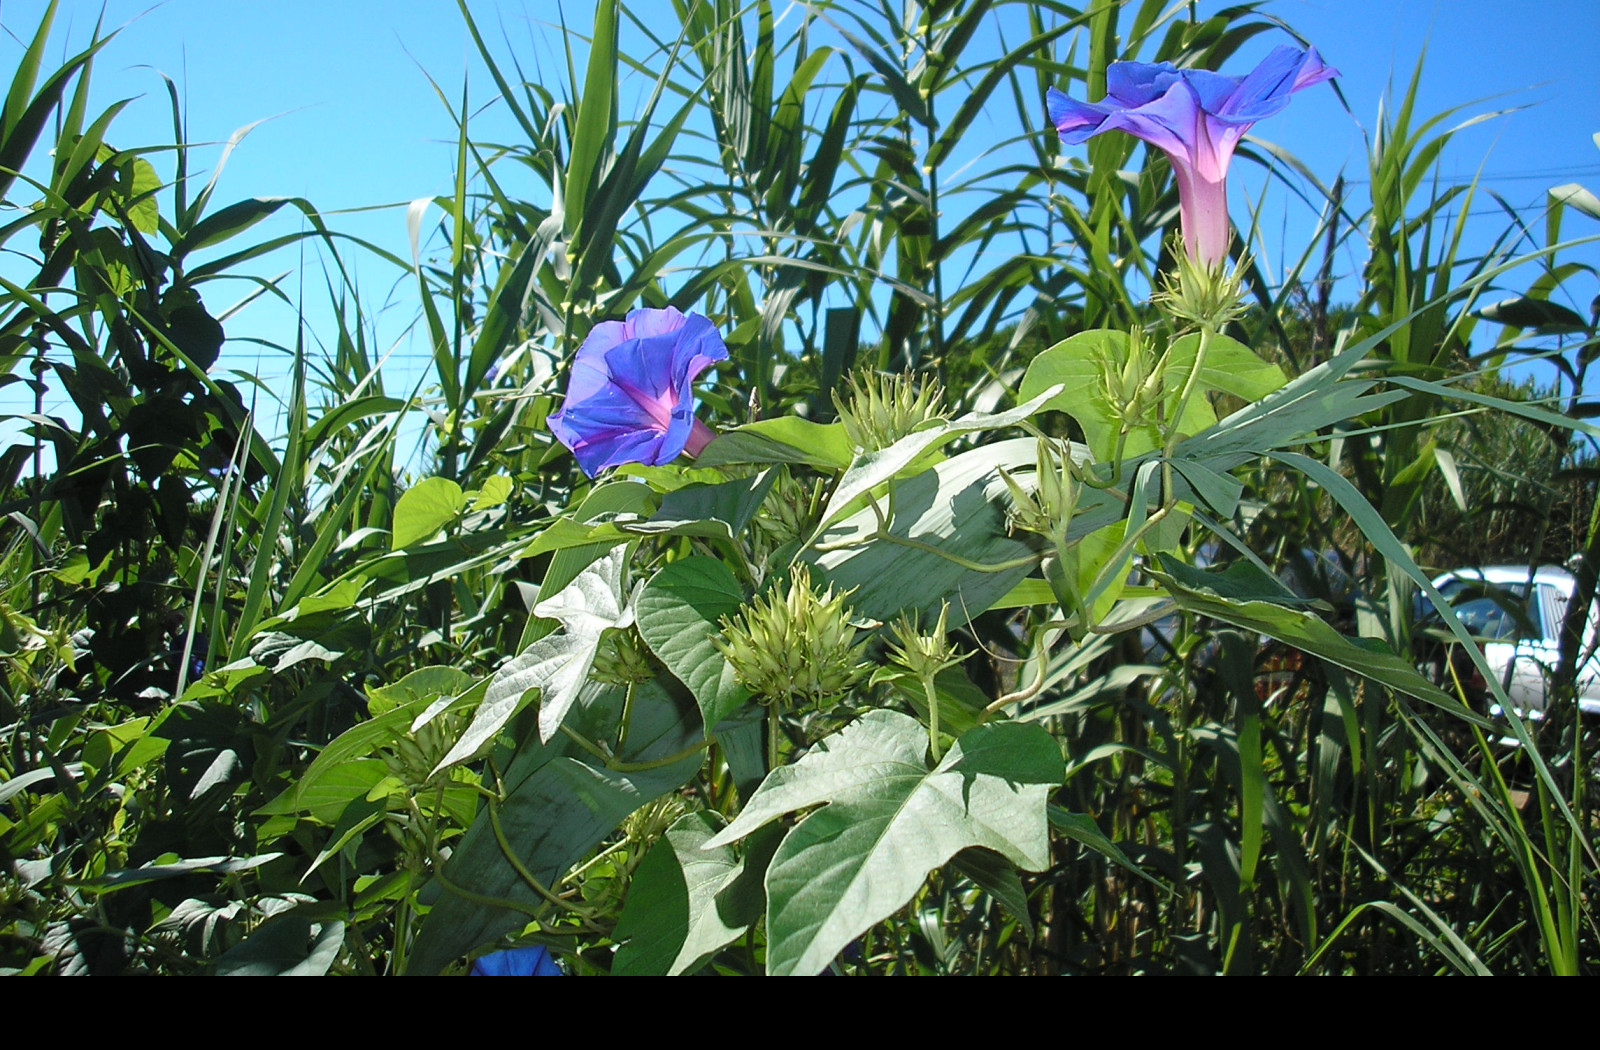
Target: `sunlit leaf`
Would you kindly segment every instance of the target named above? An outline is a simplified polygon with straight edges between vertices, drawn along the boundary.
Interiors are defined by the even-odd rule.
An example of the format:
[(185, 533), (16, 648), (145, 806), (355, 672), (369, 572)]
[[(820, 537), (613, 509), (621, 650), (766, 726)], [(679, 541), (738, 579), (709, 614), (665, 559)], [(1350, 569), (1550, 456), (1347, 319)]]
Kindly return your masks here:
[(1049, 865), (1045, 804), (1049, 788), (1065, 775), (1059, 745), (1038, 726), (1010, 723), (984, 725), (962, 736), (931, 772), (926, 762), (927, 732), (914, 718), (880, 709), (816, 745), (796, 763), (773, 770), (734, 822), (707, 843), (708, 848), (731, 843), (791, 811), (822, 805), (787, 834), (768, 870), (768, 974), (815, 974), (855, 937), (906, 903), (933, 870), (969, 846), (993, 850), (1024, 870), (1041, 870)]
[(405, 491), (395, 505), (391, 549), (400, 550), (431, 537), (448, 523), (456, 518), (467, 505), (459, 484), (446, 478), (432, 477), (423, 480)]
[(636, 615), (639, 633), (651, 650), (694, 694), (708, 730), (737, 711), (749, 696), (711, 640), (720, 633), (719, 619), (736, 614), (743, 602), (743, 594), (731, 570), (715, 559), (697, 556), (668, 564), (646, 583), (639, 596)]

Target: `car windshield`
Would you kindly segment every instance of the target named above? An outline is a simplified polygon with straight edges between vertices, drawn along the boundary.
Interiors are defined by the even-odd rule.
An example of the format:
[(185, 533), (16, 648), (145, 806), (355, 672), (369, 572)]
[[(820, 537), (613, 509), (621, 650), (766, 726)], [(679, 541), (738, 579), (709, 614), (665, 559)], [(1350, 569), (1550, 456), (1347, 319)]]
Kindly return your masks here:
[[(1439, 588), (1468, 632), (1476, 637), (1491, 640), (1522, 640), (1540, 638), (1539, 626), (1533, 619), (1527, 602), (1528, 589), (1525, 584), (1493, 584), (1482, 581), (1456, 578), (1447, 581)], [(1430, 609), (1422, 620), (1422, 627), (1442, 627), (1438, 613)]]

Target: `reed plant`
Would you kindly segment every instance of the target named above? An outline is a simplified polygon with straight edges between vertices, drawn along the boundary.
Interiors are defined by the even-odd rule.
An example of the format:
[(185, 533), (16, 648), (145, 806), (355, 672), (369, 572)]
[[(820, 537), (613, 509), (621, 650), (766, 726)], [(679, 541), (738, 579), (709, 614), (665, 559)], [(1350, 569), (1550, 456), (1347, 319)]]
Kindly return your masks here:
[[(119, 104), (91, 116), (89, 77), (109, 35), (47, 71), (53, 2), (23, 53), (1, 117), (0, 354), (8, 383), (69, 398), (72, 413), (17, 412), (28, 438), (0, 453), (7, 515), (0, 536), (0, 964), (17, 973), (440, 973), (497, 949), (552, 956), (573, 973), (1586, 973), (1596, 969), (1593, 728), (1577, 709), (1600, 522), (1581, 388), (1596, 323), (1561, 304), (1595, 238), (1561, 228), (1600, 217), (1587, 190), (1557, 187), (1543, 232), (1512, 223), (1487, 253), (1466, 256), (1460, 216), (1477, 189), (1433, 182), (1455, 114), (1416, 114), (1422, 65), (1371, 135), (1369, 201), (1334, 192), (1296, 273), (1355, 238), (1366, 247), (1358, 294), (1344, 307), (1268, 282), (1243, 235), (1199, 269), (1180, 234), (1194, 208), (1182, 159), (1117, 132), (1066, 153), (1045, 118), (1047, 90), (1097, 102), (1127, 69), (1225, 70), (1248, 40), (1284, 30), (1263, 4), (1206, 18), (1154, 1), (674, 2), (671, 20), (600, 0), (589, 25), (561, 27), (564, 69), (533, 69), (459, 9), (515, 141), (484, 141), (468, 87), (435, 84), (457, 157), (451, 192), (411, 204), (409, 260), (343, 236), (306, 200), (218, 201), (221, 164), (201, 186), (172, 86), (173, 144), (113, 149)], [(1483, 523), (1470, 559), (1537, 563), (1568, 543), (1588, 552), (1542, 724), (1524, 720), (1430, 580), (1462, 522)], [(298, 243), (316, 249), (329, 309), (300, 312), (276, 414), (216, 368), (231, 313), (207, 301), (227, 281), (288, 301), (261, 261)], [(351, 253), (379, 262), (409, 289), (430, 368), (413, 390), (387, 381)], [(1428, 603), (1480, 666), (1502, 717), (1417, 669), (1409, 629)], [(1554, 399), (1498, 376), (1505, 360), (1537, 354), (1565, 371)], [(287, 208), (304, 217), (300, 232), (254, 239), (259, 223)], [(1507, 456), (1508, 434), (1539, 448)]]

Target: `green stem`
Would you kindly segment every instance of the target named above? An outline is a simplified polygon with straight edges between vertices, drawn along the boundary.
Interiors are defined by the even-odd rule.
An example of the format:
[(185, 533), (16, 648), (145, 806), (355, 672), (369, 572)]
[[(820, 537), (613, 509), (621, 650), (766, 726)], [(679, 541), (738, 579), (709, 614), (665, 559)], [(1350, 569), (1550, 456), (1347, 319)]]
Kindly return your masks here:
[(923, 674), (920, 679), (930, 712), (929, 727), (930, 751), (935, 764), (943, 758), (939, 739), (940, 735), (939, 704), (934, 681), (931, 675)]
[(619, 772), (637, 772), (659, 768), (670, 765), (706, 748), (713, 742), (709, 739), (699, 741), (664, 757), (640, 762), (628, 762), (620, 760), (576, 731), (564, 724), (559, 727), (565, 735), (584, 750), (600, 760), (608, 770)]
[(635, 693), (635, 684), (631, 679), (626, 686), (624, 703), (620, 721), (620, 728), (616, 745), (616, 751), (619, 755), (625, 750), (630, 726)]
[(581, 748), (599, 759), (608, 766), (612, 760), (612, 756), (599, 746), (563, 723), (559, 728), (564, 734)]
[(539, 881), (522, 862), (512, 847), (502, 828), (498, 812), (498, 803), (491, 799), (487, 807), (493, 832), (504, 856), (513, 869), (534, 892), (547, 903), (571, 912), (585, 918), (592, 916), (592, 910), (575, 906), (559, 897)]
[(775, 704), (768, 707), (768, 771), (776, 770), (779, 764), (779, 726), (778, 722), (779, 714)]
[(569, 880), (575, 880), (579, 878), (590, 869), (614, 854), (627, 848), (631, 839), (624, 837), (614, 842), (598, 852), (571, 872), (568, 877)]
[(1097, 480), (1092, 469), (1085, 468), (1080, 479), (1084, 485), (1099, 490), (1112, 489), (1122, 482), (1122, 466), (1128, 434), (1128, 428), (1125, 424), (1119, 431), (1112, 458), (1109, 463), (1112, 475), (1104, 481)]
[(1031, 658), (1036, 664), (1037, 669), (1033, 681), (1018, 690), (1001, 696), (985, 707), (984, 715), (991, 715), (1008, 705), (1028, 700), (1042, 692), (1047, 680), (1050, 653), (1065, 631), (1048, 629), (1048, 624), (1038, 636), (1038, 642)]
[[(483, 906), (510, 910), (536, 920), (542, 915), (542, 909), (534, 909), (521, 902), (476, 893), (454, 883), (440, 871), (434, 871), (433, 876), (447, 892)], [(403, 967), (397, 967), (398, 971), (403, 972)]]
[[(402, 974), (406, 973), (407, 955), (407, 939), (410, 932), (412, 912), (409, 895), (399, 901), (397, 906), (394, 927), (394, 939), (390, 965), (393, 973)], [(436, 870), (435, 875), (447, 889), (454, 889), (445, 879), (442, 872)]]
[(1185, 381), (1175, 413), (1168, 422), (1163, 454), (1164, 458), (1169, 459), (1172, 455), (1179, 437), (1179, 431), (1187, 406), (1198, 386), (1198, 382), (1208, 350), (1216, 333), (1211, 325), (1203, 325), (1200, 330), (1198, 346), (1192, 364)]
[(639, 762), (628, 762), (613, 760), (606, 763), (608, 769), (619, 772), (640, 772), (669, 766), (711, 746), (713, 741), (708, 738), (697, 742), (661, 758)]

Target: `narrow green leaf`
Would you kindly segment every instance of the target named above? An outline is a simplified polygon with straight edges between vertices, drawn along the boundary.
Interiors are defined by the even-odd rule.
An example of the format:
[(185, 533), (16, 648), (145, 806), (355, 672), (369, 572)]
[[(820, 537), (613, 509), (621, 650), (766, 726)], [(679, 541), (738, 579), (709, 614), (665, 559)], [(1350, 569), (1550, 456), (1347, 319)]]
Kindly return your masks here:
[(1139, 867), (1109, 838), (1103, 833), (1093, 819), (1086, 814), (1074, 813), (1052, 804), (1047, 812), (1051, 826), (1067, 838), (1086, 846), (1148, 881), (1160, 885)]
[(1054, 592), (1048, 581), (1037, 578), (1026, 578), (1017, 582), (1015, 586), (1001, 598), (990, 605), (989, 609), (1012, 609), (1054, 604), (1056, 600)]
[(325, 439), (339, 432), (356, 420), (395, 413), (406, 407), (406, 402), (399, 399), (380, 395), (355, 398), (329, 407), (306, 432), (305, 443), (308, 448), (317, 449)]
[(1465, 718), (1472, 716), (1460, 702), (1423, 678), (1409, 661), (1402, 659), (1377, 640), (1346, 638), (1316, 616), (1268, 602), (1240, 600), (1226, 597), (1212, 590), (1198, 590), (1180, 582), (1172, 573), (1178, 563), (1164, 554), (1159, 557), (1164, 570), (1147, 569), (1151, 576), (1164, 586), (1182, 609), (1276, 639), (1401, 692)]
[(292, 199), (285, 197), (272, 198), (251, 198), (228, 205), (208, 215), (193, 226), (173, 249), (174, 257), (181, 258), (193, 252), (224, 242), (252, 227), (276, 212)]
[(1585, 321), (1579, 314), (1567, 307), (1549, 300), (1525, 296), (1517, 296), (1484, 306), (1474, 312), (1481, 318), (1513, 328), (1533, 329), (1543, 334), (1576, 333), (1586, 331)]
[(1444, 479), (1448, 490), (1458, 509), (1463, 513), (1467, 512), (1468, 506), (1458, 467), (1454, 455), (1446, 449), (1434, 447), (1434, 460), (1439, 472)]
[[(617, 38), (619, 0), (600, 0), (596, 3), (593, 28), (582, 96), (573, 100), (571, 112), (575, 113), (564, 191), (565, 233), (570, 241), (587, 212), (589, 192), (599, 183), (599, 164), (614, 142), (616, 132)], [(597, 251), (605, 251), (608, 246), (596, 243), (592, 247)]]
[(1220, 473), (1197, 461), (1174, 459), (1172, 465), (1188, 482), (1202, 501), (1224, 519), (1231, 519), (1237, 507), (1243, 492), (1243, 483), (1229, 474)]

